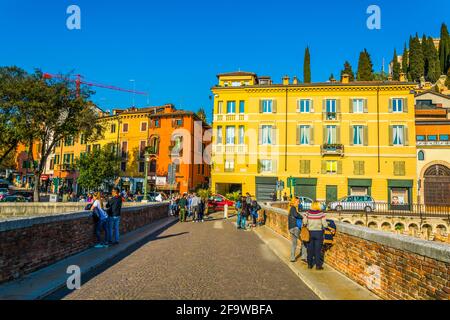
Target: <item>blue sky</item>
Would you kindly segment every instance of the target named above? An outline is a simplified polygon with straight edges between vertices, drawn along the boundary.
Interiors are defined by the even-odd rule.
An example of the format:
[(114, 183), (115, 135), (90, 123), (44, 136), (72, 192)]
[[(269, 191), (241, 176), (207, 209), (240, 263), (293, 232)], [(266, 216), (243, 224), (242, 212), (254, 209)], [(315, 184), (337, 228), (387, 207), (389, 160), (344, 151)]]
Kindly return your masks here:
[[(155, 105), (173, 102), (177, 107), (196, 111), (202, 105), (211, 117), (210, 89), (216, 82), (216, 73), (240, 70), (271, 76), (278, 83), (285, 74), (302, 78), (303, 53), (306, 46), (311, 48), (312, 81), (326, 81), (331, 73), (338, 75), (345, 60), (349, 60), (356, 71), (359, 52), (366, 47), (373, 58), (375, 71), (381, 70), (383, 56), (388, 64), (395, 46), (400, 54), (405, 41), (416, 32), (438, 37), (441, 23), (445, 22), (449, 25), (450, 0), (426, 3), (418, 0), (379, 0), (315, 1), (287, 0), (268, 1), (260, 0), (195, 1), (177, 0), (166, 1), (138, 0), (119, 1), (109, 0), (72, 0), (68, 1), (0, 0), (0, 31), (2, 42), (0, 57), (0, 65), (17, 65), (31, 72), (35, 67), (53, 73), (74, 71), (93, 81), (132, 89), (131, 79), (136, 79), (136, 88), (150, 93), (149, 98), (136, 96), (136, 106)], [(132, 95), (104, 89), (97, 89), (93, 99), (102, 109), (123, 108), (132, 105)], [(66, 8), (74, 3), (81, 8), (81, 30), (67, 30), (66, 25)], [(376, 3), (381, 9), (381, 30), (370, 30), (366, 27), (367, 7)]]

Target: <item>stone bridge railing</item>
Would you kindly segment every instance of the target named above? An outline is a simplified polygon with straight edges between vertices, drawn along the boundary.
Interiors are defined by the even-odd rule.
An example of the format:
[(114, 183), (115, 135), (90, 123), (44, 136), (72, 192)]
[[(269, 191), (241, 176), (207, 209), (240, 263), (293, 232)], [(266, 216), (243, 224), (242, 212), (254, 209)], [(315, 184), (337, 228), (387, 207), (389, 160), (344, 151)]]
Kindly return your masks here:
[[(13, 280), (89, 248), (95, 244), (94, 225), (90, 212), (86, 211), (81, 212), (61, 214), (0, 222), (0, 283)], [(168, 216), (168, 203), (142, 205), (137, 207), (124, 207), (122, 211), (120, 229), (121, 234), (127, 233), (149, 224), (157, 220)]]
[[(404, 235), (389, 233), (346, 223), (336, 222), (337, 228), (336, 244), (330, 251), (326, 253), (325, 260), (327, 264), (376, 294), (383, 299), (435, 299), (450, 300), (450, 245), (428, 241)], [(285, 237), (290, 238), (287, 219), (289, 215), (285, 209), (274, 207), (269, 203), (261, 206), (266, 220), (266, 226)]]

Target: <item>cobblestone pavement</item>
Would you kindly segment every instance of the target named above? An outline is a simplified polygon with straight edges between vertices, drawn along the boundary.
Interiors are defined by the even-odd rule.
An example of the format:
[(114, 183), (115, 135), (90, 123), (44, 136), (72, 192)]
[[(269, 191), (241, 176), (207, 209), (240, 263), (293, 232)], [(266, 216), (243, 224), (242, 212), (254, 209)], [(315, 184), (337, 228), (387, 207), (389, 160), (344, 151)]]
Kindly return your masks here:
[(252, 232), (237, 230), (232, 223), (221, 219), (216, 215), (217, 220), (206, 221), (202, 223), (177, 223), (171, 226), (130, 254), (83, 284), (81, 289), (67, 295), (64, 299), (118, 299), (235, 299), (239, 300), (254, 299), (318, 299), (316, 295)]

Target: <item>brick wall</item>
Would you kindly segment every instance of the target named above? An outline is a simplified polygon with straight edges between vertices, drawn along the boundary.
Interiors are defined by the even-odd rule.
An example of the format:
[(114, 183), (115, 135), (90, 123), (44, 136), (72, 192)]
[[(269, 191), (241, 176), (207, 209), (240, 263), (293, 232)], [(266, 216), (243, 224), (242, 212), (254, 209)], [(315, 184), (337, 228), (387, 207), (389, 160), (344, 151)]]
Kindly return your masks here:
[[(87, 249), (95, 244), (94, 225), (90, 212), (78, 212), (80, 213), (64, 214), (46, 217), (41, 217), (11, 221), (0, 222), (0, 283), (19, 278), (24, 275), (32, 272)], [(156, 220), (167, 217), (168, 209), (168, 204), (152, 204), (136, 207), (123, 208), (120, 227), (122, 235), (149, 224)]]
[[(392, 300), (427, 300), (431, 299), (450, 300), (450, 245), (437, 243), (400, 235), (343, 223), (337, 223), (338, 231), (336, 239), (336, 245), (325, 255), (325, 262), (345, 275), (373, 292), (383, 299)], [(263, 210), (266, 216), (266, 226), (285, 237), (289, 238), (287, 227), (287, 212), (281, 209), (263, 205)]]

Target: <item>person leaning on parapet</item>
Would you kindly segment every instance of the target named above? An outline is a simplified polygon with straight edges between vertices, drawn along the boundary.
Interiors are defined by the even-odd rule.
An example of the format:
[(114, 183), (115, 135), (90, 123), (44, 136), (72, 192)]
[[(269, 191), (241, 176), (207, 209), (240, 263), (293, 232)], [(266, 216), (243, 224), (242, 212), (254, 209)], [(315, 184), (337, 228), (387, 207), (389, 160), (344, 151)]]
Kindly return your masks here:
[[(297, 210), (299, 202), (299, 197), (294, 197), (291, 201), (289, 205), (288, 228), (291, 235), (291, 241), (292, 239), (291, 247), (291, 251), (290, 262), (296, 262), (296, 254), (295, 254), (300, 234), (301, 224), (302, 219), (303, 221), (303, 215), (299, 214)], [(299, 222), (300, 219), (300, 224)]]
[[(90, 211), (93, 211), (93, 215), (95, 223), (95, 232), (97, 240), (97, 244), (94, 248), (101, 248), (108, 247), (109, 236), (109, 232), (107, 224), (108, 222), (108, 215), (103, 209), (102, 201), (100, 192), (97, 192), (94, 196), (94, 201)], [(105, 235), (103, 243), (101, 240), (101, 233), (103, 229)]]
[(308, 229), (310, 233), (310, 241), (307, 248), (308, 253), (307, 256), (308, 264), (308, 268), (311, 269), (316, 265), (316, 270), (323, 270), (323, 260), (322, 249), (324, 238), (324, 229), (328, 227), (328, 222), (327, 222), (325, 213), (321, 209), (321, 204), (315, 200), (311, 205), (311, 209), (307, 211), (306, 215), (303, 222)]
[[(120, 192), (119, 188), (115, 187), (112, 192), (112, 196), (107, 203), (106, 207), (109, 218), (108, 219), (109, 236), (108, 243), (114, 245), (119, 244), (119, 240), (120, 236), (119, 232), (120, 224), (120, 220), (122, 205), (122, 197), (120, 196)], [(113, 239), (113, 233), (114, 235), (114, 242)]]

